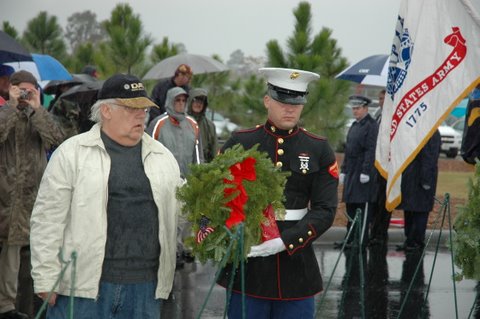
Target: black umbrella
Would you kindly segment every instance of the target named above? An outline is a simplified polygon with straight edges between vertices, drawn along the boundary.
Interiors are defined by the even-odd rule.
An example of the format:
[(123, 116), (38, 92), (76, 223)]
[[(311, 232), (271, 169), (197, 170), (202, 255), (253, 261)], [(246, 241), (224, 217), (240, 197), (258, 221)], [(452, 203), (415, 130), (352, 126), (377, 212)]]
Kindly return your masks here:
[(24, 47), (3, 31), (0, 31), (0, 65), (7, 62), (30, 61), (34, 61), (31, 55)]
[(80, 104), (88, 104), (92, 105), (97, 99), (97, 94), (102, 86), (104, 81), (95, 81), (91, 82), (86, 82), (75, 86), (63, 93), (61, 97), (64, 99), (76, 102)]
[(46, 94), (54, 95), (58, 94), (60, 88), (62, 87), (66, 87), (70, 88), (74, 86), (79, 85), (83, 83), (82, 81), (70, 80), (52, 80), (47, 83), (43, 89), (43, 92)]

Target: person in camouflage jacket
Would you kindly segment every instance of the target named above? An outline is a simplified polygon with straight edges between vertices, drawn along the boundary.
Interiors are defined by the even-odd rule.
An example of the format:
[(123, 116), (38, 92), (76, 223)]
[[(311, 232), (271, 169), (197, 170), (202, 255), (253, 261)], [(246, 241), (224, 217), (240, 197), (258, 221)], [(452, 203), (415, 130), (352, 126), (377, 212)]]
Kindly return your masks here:
[(50, 115), (41, 105), (37, 81), (33, 75), (26, 71), (19, 71), (11, 75), (9, 94), (10, 98), (4, 106), (0, 107), (0, 244), (2, 248), (0, 255), (0, 316), (9, 316), (13, 318), (28, 318), (15, 310), (15, 302), (17, 290), (17, 282), (20, 263), (20, 249), (29, 244), (30, 217), (42, 176), (47, 163), (46, 150), (61, 143), (63, 139), (63, 134)]

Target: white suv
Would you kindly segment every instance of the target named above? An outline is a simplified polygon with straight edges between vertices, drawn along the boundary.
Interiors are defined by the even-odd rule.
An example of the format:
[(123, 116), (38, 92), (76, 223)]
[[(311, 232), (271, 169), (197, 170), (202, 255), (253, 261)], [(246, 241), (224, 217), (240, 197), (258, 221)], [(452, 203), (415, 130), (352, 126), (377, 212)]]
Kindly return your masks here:
[(443, 124), (438, 127), (441, 137), (441, 153), (443, 153), (449, 158), (455, 158), (460, 150), (462, 139), (462, 134), (457, 131), (451, 127), (445, 124)]

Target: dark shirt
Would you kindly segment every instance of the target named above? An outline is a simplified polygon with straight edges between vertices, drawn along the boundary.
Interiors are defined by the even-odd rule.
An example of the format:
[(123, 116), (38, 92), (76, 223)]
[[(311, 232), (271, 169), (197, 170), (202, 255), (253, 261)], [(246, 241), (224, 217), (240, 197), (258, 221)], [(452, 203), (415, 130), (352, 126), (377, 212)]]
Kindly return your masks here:
[(158, 236), (158, 210), (154, 201), (150, 184), (144, 170), (141, 155), (142, 142), (132, 147), (125, 147), (115, 142), (102, 132), (101, 136), (111, 160), (111, 167), (108, 182), (107, 229), (107, 239), (101, 280), (116, 283), (138, 283), (156, 280), (159, 263), (160, 246)]

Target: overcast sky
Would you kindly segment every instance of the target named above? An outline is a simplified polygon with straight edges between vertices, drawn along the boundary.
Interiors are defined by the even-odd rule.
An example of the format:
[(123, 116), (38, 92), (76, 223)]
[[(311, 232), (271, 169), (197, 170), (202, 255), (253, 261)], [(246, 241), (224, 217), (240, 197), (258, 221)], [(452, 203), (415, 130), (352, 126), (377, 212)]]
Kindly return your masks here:
[[(276, 39), (283, 48), (286, 44), (286, 39), (293, 33), (294, 25), (293, 9), (298, 6), (299, 0), (142, 0), (126, 1), (142, 19), (145, 32), (151, 35), (157, 44), (166, 36), (172, 42), (185, 44), (187, 52), (206, 55), (219, 54), (226, 62), (234, 50), (241, 49), (246, 56), (265, 56), (266, 44), (269, 40)], [(344, 55), (351, 63), (371, 55), (389, 53), (394, 31), (400, 0), (315, 0), (311, 2), (313, 18), (312, 30), (316, 35), (324, 26), (332, 29), (335, 38)], [(57, 16), (60, 24), (65, 27), (67, 19), (72, 13), (90, 10), (97, 14), (98, 21), (108, 19), (112, 10), (119, 1), (111, 0), (0, 0), (0, 22), (7, 20), (22, 33), (29, 19), (33, 19), (41, 10)]]

